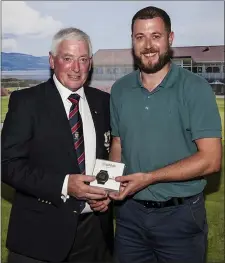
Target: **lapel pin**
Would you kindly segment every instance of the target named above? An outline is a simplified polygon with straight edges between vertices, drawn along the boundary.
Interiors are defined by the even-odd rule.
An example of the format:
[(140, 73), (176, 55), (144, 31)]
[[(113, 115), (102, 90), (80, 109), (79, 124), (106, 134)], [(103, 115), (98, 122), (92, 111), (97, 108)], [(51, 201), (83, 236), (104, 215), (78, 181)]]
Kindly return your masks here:
[(79, 132), (75, 132), (74, 135), (75, 140), (78, 140), (79, 138)]

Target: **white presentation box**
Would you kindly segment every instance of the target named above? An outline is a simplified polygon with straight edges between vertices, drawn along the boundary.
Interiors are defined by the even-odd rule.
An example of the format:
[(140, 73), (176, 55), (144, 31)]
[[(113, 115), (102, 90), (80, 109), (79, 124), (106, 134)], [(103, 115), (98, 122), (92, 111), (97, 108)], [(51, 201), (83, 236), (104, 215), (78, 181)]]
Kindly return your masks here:
[(92, 175), (96, 177), (96, 180), (95, 180), (89, 184), (92, 186), (96, 186), (111, 191), (119, 191), (120, 183), (115, 181), (115, 177), (123, 175), (125, 164), (123, 163), (114, 162), (106, 160), (100, 159), (96, 159), (95, 167), (94, 168), (93, 173)]

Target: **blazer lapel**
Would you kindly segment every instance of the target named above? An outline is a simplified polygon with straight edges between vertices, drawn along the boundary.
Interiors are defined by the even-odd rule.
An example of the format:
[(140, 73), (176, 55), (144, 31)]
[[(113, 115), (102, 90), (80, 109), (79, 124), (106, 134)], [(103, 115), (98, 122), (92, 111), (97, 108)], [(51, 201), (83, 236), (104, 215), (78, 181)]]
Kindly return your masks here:
[(76, 157), (73, 140), (69, 123), (65, 110), (61, 97), (54, 83), (53, 79), (49, 79), (47, 83), (46, 84), (46, 90), (45, 94), (46, 98), (46, 115), (49, 120), (52, 124), (53, 129), (53, 132), (58, 133), (58, 140), (56, 143), (61, 145), (64, 149), (66, 147), (69, 154), (74, 162), (77, 158)]

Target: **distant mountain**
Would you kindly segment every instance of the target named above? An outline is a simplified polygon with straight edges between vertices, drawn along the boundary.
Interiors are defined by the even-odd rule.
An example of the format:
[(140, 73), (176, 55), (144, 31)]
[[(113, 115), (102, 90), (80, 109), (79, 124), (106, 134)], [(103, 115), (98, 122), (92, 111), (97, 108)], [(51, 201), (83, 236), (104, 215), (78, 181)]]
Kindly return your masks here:
[(47, 70), (49, 69), (48, 56), (44, 56), (38, 57), (27, 54), (17, 53), (9, 53), (1, 52), (1, 69), (2, 71), (21, 70)]

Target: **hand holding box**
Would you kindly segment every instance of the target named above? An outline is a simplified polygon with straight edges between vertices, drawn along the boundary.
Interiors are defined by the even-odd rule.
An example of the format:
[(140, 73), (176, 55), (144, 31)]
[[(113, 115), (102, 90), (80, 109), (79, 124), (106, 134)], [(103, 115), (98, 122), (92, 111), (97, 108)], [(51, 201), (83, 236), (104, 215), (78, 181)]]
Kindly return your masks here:
[(96, 159), (96, 161), (94, 169), (93, 174), (96, 178), (97, 179), (89, 184), (92, 186), (96, 186), (111, 191), (119, 191), (120, 183), (115, 181), (115, 177), (123, 175), (125, 165), (122, 163), (114, 162), (101, 159)]

